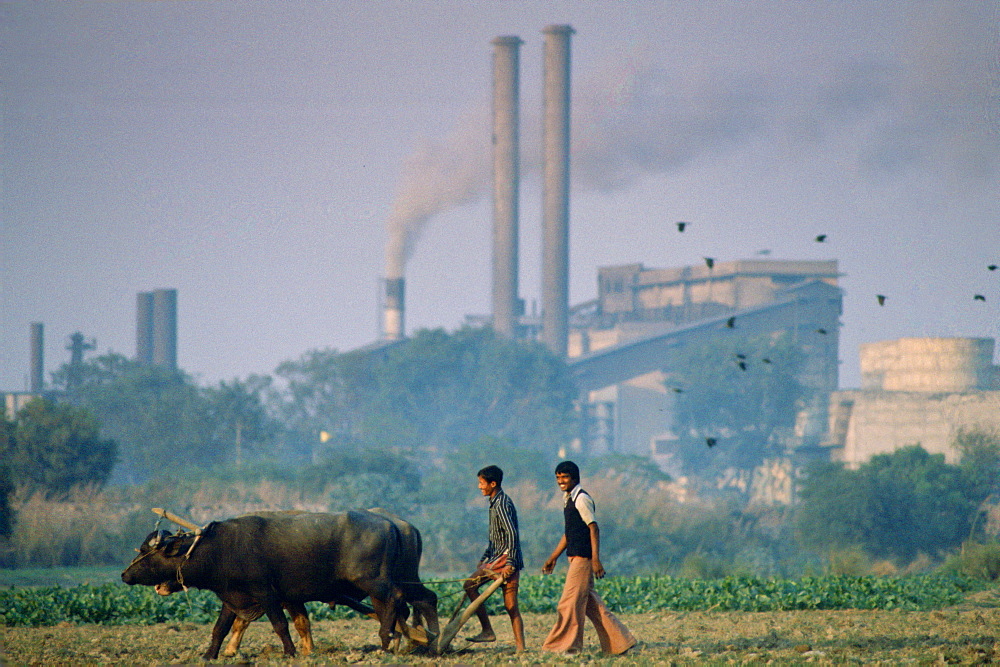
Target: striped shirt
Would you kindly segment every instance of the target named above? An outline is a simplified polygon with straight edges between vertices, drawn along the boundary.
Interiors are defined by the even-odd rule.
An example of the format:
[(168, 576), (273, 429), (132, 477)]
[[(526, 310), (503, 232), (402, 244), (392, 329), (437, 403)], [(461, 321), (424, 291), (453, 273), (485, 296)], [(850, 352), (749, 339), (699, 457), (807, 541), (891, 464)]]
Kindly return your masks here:
[(502, 556), (507, 556), (507, 565), (512, 565), (518, 571), (524, 568), (521, 550), (517, 517), (515, 506), (509, 497), (502, 489), (498, 489), (490, 500), (489, 513), (489, 542), (481, 560), (486, 563)]

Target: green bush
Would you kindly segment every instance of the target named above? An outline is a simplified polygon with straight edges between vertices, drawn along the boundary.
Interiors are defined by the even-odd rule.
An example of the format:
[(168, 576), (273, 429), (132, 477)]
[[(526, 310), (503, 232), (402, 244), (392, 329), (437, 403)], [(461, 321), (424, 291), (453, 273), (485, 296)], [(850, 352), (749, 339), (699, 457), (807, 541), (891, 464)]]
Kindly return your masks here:
[(993, 582), (1000, 578), (1000, 542), (983, 543), (966, 542), (958, 553), (948, 558), (942, 568), (944, 572), (954, 573), (981, 580)]

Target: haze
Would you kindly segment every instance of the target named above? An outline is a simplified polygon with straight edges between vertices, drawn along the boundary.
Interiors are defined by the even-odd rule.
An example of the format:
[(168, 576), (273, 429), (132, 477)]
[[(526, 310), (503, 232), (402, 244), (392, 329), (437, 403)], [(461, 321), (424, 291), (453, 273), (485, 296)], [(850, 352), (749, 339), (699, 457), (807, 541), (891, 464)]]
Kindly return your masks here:
[(390, 220), (406, 228), (407, 329), (460, 326), (465, 315), (489, 313), (491, 208), (487, 200), (492, 37), (520, 35), (522, 116), (521, 297), (536, 302), (540, 277), (540, 192), (537, 176), (543, 27), (557, 22), (573, 25), (573, 186), (571, 206), (571, 303), (594, 298), (598, 266), (640, 262), (655, 268), (764, 256), (777, 259), (838, 259), (842, 273), (841, 386), (859, 386), (858, 344), (907, 336), (1000, 337), (1000, 272), (986, 269), (1000, 259), (1000, 2), (510, 2), (451, 0), (419, 2), (0, 2), (3, 125), (0, 284), (0, 389), (25, 390), (29, 368), (29, 322), (45, 323), (47, 374), (69, 360), (66, 341), (75, 330), (97, 339), (97, 351), (135, 356), (135, 293), (166, 287), (178, 289), (178, 365), (204, 384), (270, 371), (312, 348), (352, 349), (376, 339)]

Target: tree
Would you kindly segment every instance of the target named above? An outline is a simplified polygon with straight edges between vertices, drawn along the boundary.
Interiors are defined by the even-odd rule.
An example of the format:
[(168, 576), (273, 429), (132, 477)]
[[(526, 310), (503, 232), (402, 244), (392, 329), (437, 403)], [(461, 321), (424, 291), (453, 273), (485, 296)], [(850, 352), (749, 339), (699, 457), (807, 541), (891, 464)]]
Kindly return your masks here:
[[(75, 369), (77, 385), (66, 389), (66, 399), (91, 411), (100, 421), (104, 434), (118, 442), (120, 449), (120, 463), (115, 472), (116, 480), (128, 482), (140, 482), (166, 468), (193, 465), (214, 465), (224, 460), (227, 449), (213, 441), (207, 402), (187, 375), (178, 370), (133, 361), (116, 354), (107, 354), (85, 362)], [(55, 383), (65, 385), (66, 366), (54, 376)]]
[[(804, 360), (802, 353), (786, 335), (774, 338), (735, 338), (693, 349), (673, 368), (669, 382), (677, 389), (675, 426), (679, 434), (678, 451), (686, 472), (700, 476), (729, 467), (748, 469), (759, 465), (765, 457), (782, 453), (782, 446), (775, 436), (779, 428), (793, 425), (797, 411), (801, 408), (804, 390), (798, 379)], [(708, 438), (714, 444), (707, 447)]]
[(464, 328), (451, 334), (439, 329), (418, 331), (412, 338), (382, 352), (357, 351), (344, 354), (328, 351), (308, 353), (297, 362), (282, 363), (277, 372), (287, 385), (280, 408), (288, 423), (306, 437), (316, 438), (321, 431), (330, 435), (328, 447), (353, 446), (404, 451), (425, 450), (448, 452), (488, 437), (510, 445), (555, 451), (575, 434), (574, 400), (577, 392), (564, 362), (537, 343), (518, 342), (497, 336), (491, 329)]
[(42, 399), (34, 399), (18, 412), (12, 425), (5, 425), (4, 450), (1, 457), (9, 467), (11, 481), (58, 493), (65, 493), (76, 485), (94, 484), (103, 485), (109, 476), (117, 454), (117, 447), (114, 441), (100, 438), (98, 422), (87, 410)]
[(271, 384), (270, 377), (252, 376), (244, 381), (235, 379), (230, 382), (220, 382), (218, 386), (206, 388), (201, 392), (206, 402), (206, 414), (209, 425), (213, 427), (210, 440), (224, 450), (230, 452), (235, 463), (240, 466), (248, 456), (254, 457), (267, 453), (273, 454), (275, 437), (280, 428), (267, 412), (262, 397)]
[(897, 558), (907, 563), (920, 553), (934, 555), (959, 545), (968, 534), (978, 503), (976, 485), (959, 466), (946, 464), (943, 455), (932, 455), (917, 445), (872, 457), (871, 461), (853, 471), (835, 463), (820, 463), (810, 468), (802, 484), (800, 504), (797, 511), (797, 528), (800, 540), (807, 546), (819, 550), (835, 547), (859, 546), (875, 558)]

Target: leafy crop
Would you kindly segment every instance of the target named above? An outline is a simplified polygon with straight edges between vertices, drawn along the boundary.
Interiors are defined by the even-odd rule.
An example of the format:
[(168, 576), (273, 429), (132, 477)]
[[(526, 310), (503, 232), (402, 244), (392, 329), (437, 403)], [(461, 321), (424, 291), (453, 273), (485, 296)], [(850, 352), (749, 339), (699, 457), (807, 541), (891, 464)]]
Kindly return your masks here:
[[(708, 610), (761, 611), (833, 609), (928, 610), (956, 603), (980, 584), (961, 576), (927, 575), (907, 577), (808, 577), (798, 580), (731, 577), (715, 580), (695, 580), (664, 576), (634, 577), (610, 577), (597, 582), (597, 589), (610, 608), (623, 613)], [(194, 590), (165, 597), (157, 595), (151, 588), (107, 584), (90, 586), (0, 589), (0, 626), (48, 626), (64, 622), (113, 625), (173, 622), (212, 623), (220, 610), (220, 601), (209, 591)], [(562, 577), (522, 576), (519, 598), (522, 611), (554, 614), (563, 581)], [(461, 599), (458, 582), (429, 584), (440, 594), (439, 613), (447, 617)], [(352, 617), (355, 613), (340, 606), (333, 610), (324, 604), (309, 603), (310, 615), (316, 620)], [(490, 600), (490, 611), (500, 613), (499, 595)]]

